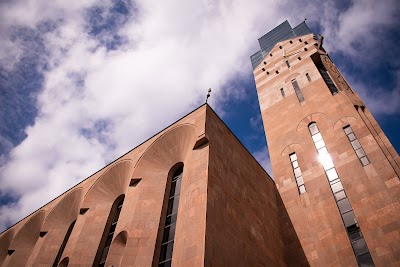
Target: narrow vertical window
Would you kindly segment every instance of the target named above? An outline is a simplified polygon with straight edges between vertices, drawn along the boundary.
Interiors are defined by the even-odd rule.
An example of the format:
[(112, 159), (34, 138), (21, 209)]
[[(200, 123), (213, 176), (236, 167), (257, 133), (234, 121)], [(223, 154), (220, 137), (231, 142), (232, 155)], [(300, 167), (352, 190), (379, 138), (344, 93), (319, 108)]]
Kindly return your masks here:
[(55, 260), (52, 266), (54, 267), (58, 266), (58, 264), (64, 251), (66, 245), (72, 232), (74, 226), (76, 222), (76, 220), (72, 222), (67, 231), (63, 241), (57, 255)]
[(285, 97), (285, 93), (283, 88), (280, 89), (280, 90), (282, 97)]
[(319, 68), (320, 73), (322, 77), (329, 89), (332, 94), (333, 95), (334, 95), (339, 92), (332, 80), (329, 74), (326, 70), (321, 68), (320, 70)]
[(370, 162), (361, 144), (356, 137), (351, 127), (348, 125), (349, 126), (345, 126), (343, 129), (347, 136), (354, 150), (362, 165), (365, 166), (369, 164), (370, 164)]
[(296, 79), (292, 80), (292, 84), (295, 91), (298, 99), (300, 103), (301, 102), (304, 101), (304, 98), (298, 84), (296, 80), (294, 80)]
[(311, 82), (311, 79), (308, 73), (306, 73), (307, 80), (310, 82)]
[(93, 266), (95, 266), (98, 264), (99, 267), (101, 267), (105, 266), (106, 260), (109, 250), (118, 221), (124, 200), (124, 194), (116, 199), (112, 207), (103, 235), (102, 240), (101, 240)]
[(360, 228), (357, 223), (357, 220), (349, 200), (337, 172), (333, 162), (323, 140), (323, 138), (316, 123), (314, 122), (309, 124), (309, 129), (311, 136), (319, 155), (319, 157), (324, 169), (342, 219), (344, 226), (346, 230), (357, 261), (360, 266), (374, 266), (372, 258)]
[(289, 60), (286, 60), (286, 64), (289, 69), (290, 65), (288, 61)]
[(304, 179), (303, 179), (299, 164), (298, 163), (297, 156), (295, 152), (294, 152), (289, 155), (289, 156), (292, 166), (296, 182), (298, 188), (299, 194), (302, 194), (306, 192), (306, 189), (304, 183)]
[(165, 223), (162, 235), (162, 239), (161, 250), (159, 260), (159, 266), (162, 267), (171, 266), (172, 262), (172, 257), (174, 242), (175, 231), (176, 229), (177, 215), (179, 203), (181, 184), (182, 179), (183, 167), (180, 167), (173, 175), (171, 181), (171, 185), (170, 190), (168, 196), (168, 202)]

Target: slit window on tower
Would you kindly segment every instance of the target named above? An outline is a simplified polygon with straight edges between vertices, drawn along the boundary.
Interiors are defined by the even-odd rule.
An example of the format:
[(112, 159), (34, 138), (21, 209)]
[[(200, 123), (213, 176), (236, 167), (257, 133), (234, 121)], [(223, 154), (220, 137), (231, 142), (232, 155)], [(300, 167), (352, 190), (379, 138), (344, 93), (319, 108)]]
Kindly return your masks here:
[(302, 175), (301, 170), (299, 166), (297, 156), (295, 152), (294, 152), (289, 155), (289, 156), (292, 166), (296, 182), (298, 188), (299, 194), (302, 194), (306, 192), (306, 189), (304, 184), (304, 180)]
[(363, 148), (358, 140), (355, 135), (350, 125), (348, 125), (343, 128), (343, 129), (347, 136), (352, 146), (362, 165), (365, 166), (369, 164), (370, 164), (370, 162)]
[[(344, 226), (346, 230), (356, 258), (359, 266), (374, 266), (373, 261), (360, 228), (358, 225), (356, 217), (352, 209), (352, 207), (335, 167), (326, 147), (321, 134), (316, 123), (314, 122), (309, 124), (309, 130), (313, 141), (317, 150), (319, 157), (324, 169), (342, 219)], [(347, 135), (346, 129), (345, 131)]]
[(58, 266), (58, 264), (60, 260), (65, 248), (71, 234), (73, 229), (76, 222), (76, 220), (72, 222), (67, 231), (63, 241), (57, 255), (55, 260), (52, 266), (54, 267)]
[(300, 102), (304, 101), (304, 98), (301, 91), (299, 86), (295, 78), (293, 81), (292, 79), (292, 84), (296, 94), (299, 101)]
[(280, 90), (282, 97), (285, 97), (285, 93), (283, 88), (280, 89)]
[(288, 68), (290, 67), (290, 65), (287, 59), (286, 61), (285, 61)]
[(177, 215), (179, 203), (181, 185), (182, 179), (183, 167), (180, 167), (173, 175), (171, 181), (171, 185), (167, 200), (168, 202), (165, 222), (163, 231), (162, 236), (162, 240), (161, 249), (158, 266), (163, 267), (171, 266), (174, 241), (175, 231), (176, 229)]
[[(124, 200), (124, 196), (123, 195), (121, 200), (121, 197), (117, 198), (113, 205), (113, 207), (110, 212), (109, 220), (111, 220), (110, 222), (106, 224), (106, 228), (103, 235), (102, 241), (104, 241), (99, 244), (104, 244), (101, 249), (99, 246), (98, 253), (101, 253), (96, 256), (97, 259), (99, 255), (100, 256), (99, 263), (99, 267), (105, 266), (106, 260), (110, 247), (120, 214)], [(94, 266), (96, 265), (95, 263)]]
[(311, 79), (309, 74), (307, 72), (306, 75), (307, 79), (310, 83), (311, 81)]

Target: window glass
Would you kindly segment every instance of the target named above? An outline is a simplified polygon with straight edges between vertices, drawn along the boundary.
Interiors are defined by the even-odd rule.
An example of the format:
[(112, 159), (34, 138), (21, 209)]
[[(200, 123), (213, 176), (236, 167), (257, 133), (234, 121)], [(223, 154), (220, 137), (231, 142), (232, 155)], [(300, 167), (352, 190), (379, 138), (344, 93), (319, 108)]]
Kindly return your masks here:
[(354, 212), (352, 211), (350, 211), (344, 214), (342, 214), (343, 222), (344, 220), (345, 226), (346, 228), (356, 224), (357, 222), (356, 217), (355, 219)]
[(348, 136), (349, 140), (352, 141), (356, 139), (355, 135), (353, 134), (355, 133), (350, 133)]
[(354, 248), (355, 253), (357, 256), (368, 252), (368, 249), (364, 238), (361, 238), (352, 242), (353, 250)]
[(347, 212), (351, 210), (352, 210), (351, 206), (347, 198), (345, 198), (337, 202), (339, 209), (342, 214)]
[(292, 164), (293, 168), (295, 168), (299, 167), (297, 159), (296, 161), (293, 161)]
[(333, 162), (329, 154), (323, 154), (325, 155), (320, 155), (319, 157), (321, 162), (323, 166), (326, 171), (334, 167)]
[(363, 166), (365, 166), (369, 164), (370, 164), (370, 162), (366, 156), (359, 159), (361, 160)]
[(370, 253), (366, 253), (366, 254), (361, 255), (357, 257), (358, 263), (360, 267), (372, 267), (376, 266), (374, 264), (371, 256)]
[(325, 146), (325, 144), (323, 140), (321, 140), (317, 142), (316, 141), (315, 145), (317, 149), (317, 150)]
[(298, 168), (294, 169), (295, 178), (296, 177), (297, 177), (301, 176), (301, 172), (300, 168)]
[(358, 157), (361, 158), (367, 155), (365, 153), (363, 149), (364, 148), (360, 148), (355, 151)]
[(335, 168), (331, 168), (333, 169), (328, 170), (326, 173), (328, 177), (329, 181), (332, 181), (338, 178), (337, 172), (336, 172)]
[(297, 157), (295, 153), (293, 154), (291, 154), (290, 157), (291, 161), (293, 161), (297, 160)]
[(334, 184), (331, 184), (332, 191), (335, 193), (339, 191), (343, 190), (343, 187), (341, 182), (340, 181)]
[(304, 185), (300, 185), (302, 186), (299, 186), (299, 190), (300, 194), (302, 194), (306, 192), (305, 186)]
[(346, 198), (346, 195), (343, 189), (342, 191), (341, 191), (334, 193), (336, 201), (338, 201), (342, 199)]
[(280, 90), (282, 97), (285, 97), (285, 93), (283, 88), (280, 89)]
[(323, 147), (319, 149), (318, 148), (318, 153), (319, 155), (323, 155), (328, 154), (328, 152), (326, 148), (327, 147)]
[(295, 178), (297, 179), (297, 183), (299, 186), (304, 184), (304, 181), (302, 176)]
[(319, 133), (319, 131), (317, 126), (314, 122), (314, 124), (311, 124), (309, 127), (311, 134), (312, 135)]
[(308, 73), (306, 73), (306, 74), (307, 79), (310, 83), (311, 79)]
[(348, 127), (343, 128), (346, 134), (349, 134), (353, 132), (351, 127), (350, 126), (346, 126)]
[(350, 142), (352, 143), (351, 144), (354, 149), (355, 150), (356, 150), (361, 147), (361, 146), (358, 140), (354, 140)]
[(322, 139), (322, 135), (319, 133), (318, 133), (314, 135), (313, 134), (312, 138), (315, 144), (317, 141), (323, 140)]

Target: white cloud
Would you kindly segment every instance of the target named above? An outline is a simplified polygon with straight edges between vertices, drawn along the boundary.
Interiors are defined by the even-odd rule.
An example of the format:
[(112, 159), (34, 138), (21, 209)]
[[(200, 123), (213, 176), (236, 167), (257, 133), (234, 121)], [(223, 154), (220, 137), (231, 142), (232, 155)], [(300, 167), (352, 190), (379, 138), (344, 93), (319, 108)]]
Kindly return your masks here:
[[(299, 19), (291, 22), (293, 27), (301, 21), (300, 14), (318, 10), (305, 5), (295, 10), (287, 2), (275, 1), (182, 1), (135, 1), (136, 10), (126, 24), (117, 27), (118, 34), (129, 40), (116, 50), (107, 50), (99, 39), (87, 33), (87, 8), (99, 3), (94, 1), (44, 1), (20, 0), (0, 4), (0, 30), (6, 37), (16, 25), (36, 29), (42, 21), (57, 21), (56, 29), (43, 34), (47, 53), (43, 56), (48, 64), (48, 70), (44, 71), (44, 84), (37, 98), (38, 114), (33, 125), (25, 129), (28, 137), (10, 152), (10, 160), (0, 170), (1, 190), (21, 197), (17, 202), (0, 208), (0, 229), (22, 218), (76, 183), (196, 107), (203, 102), (208, 88), (213, 88), (211, 104), (217, 111), (223, 102), (232, 97), (246, 98), (243, 89), (228, 85), (231, 80), (245, 78), (251, 68), (249, 56), (258, 50), (257, 38), (289, 17)], [(343, 27), (349, 24), (346, 18), (362, 8), (355, 4), (352, 11), (340, 16), (340, 25), (334, 26), (341, 31), (330, 35), (342, 38), (350, 38)], [(267, 149), (253, 153), (264, 168), (272, 175)], [(7, 61), (4, 51), (12, 48), (5, 40), (1, 44), (0, 65), (15, 64)], [(14, 52), (7, 54), (18, 60), (21, 53), (16, 42)], [(102, 1), (101, 5), (109, 8), (111, 1)], [(107, 32), (99, 36), (102, 40), (109, 37)], [(358, 38), (362, 38), (369, 32), (363, 31)], [(104, 124), (99, 134), (99, 121)], [(362, 19), (363, 26), (369, 22)], [(95, 133), (85, 135), (82, 131)]]

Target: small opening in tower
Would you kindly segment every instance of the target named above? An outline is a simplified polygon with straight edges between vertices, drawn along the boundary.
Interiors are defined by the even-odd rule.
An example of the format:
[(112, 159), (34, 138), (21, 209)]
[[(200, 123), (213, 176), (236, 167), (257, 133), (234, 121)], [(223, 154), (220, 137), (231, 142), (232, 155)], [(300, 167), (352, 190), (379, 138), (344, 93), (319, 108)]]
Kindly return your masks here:
[(282, 49), (282, 46), (279, 46), (280, 49)]
[(302, 39), (299, 39), (299, 42), (302, 42)]
[(306, 48), (304, 48), (304, 51), (308, 51), (308, 49)]
[(301, 60), (301, 57), (298, 57), (298, 60)]
[(275, 74), (279, 74), (279, 71), (278, 70), (274, 71), (277, 73)]
[(288, 61), (289, 60), (286, 60), (286, 64), (289, 69), (290, 65)]
[(290, 40), (290, 44), (294, 43), (292, 42), (294, 41)]
[(270, 74), (267, 70), (266, 74), (269, 75)]
[(262, 68), (263, 71), (265, 71), (265, 68)]
[(271, 52), (270, 54), (271, 58), (273, 56)]
[(315, 46), (318, 46), (318, 43), (314, 43)]
[(311, 79), (308, 73), (304, 74), (306, 75), (308, 81), (311, 82)]
[(303, 42), (307, 45), (308, 45), (308, 42), (307, 41)]
[(264, 63), (263, 61), (264, 65), (268, 64), (264, 61)]

